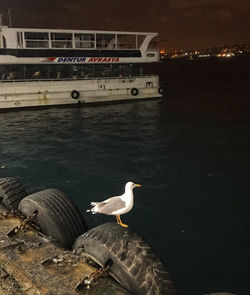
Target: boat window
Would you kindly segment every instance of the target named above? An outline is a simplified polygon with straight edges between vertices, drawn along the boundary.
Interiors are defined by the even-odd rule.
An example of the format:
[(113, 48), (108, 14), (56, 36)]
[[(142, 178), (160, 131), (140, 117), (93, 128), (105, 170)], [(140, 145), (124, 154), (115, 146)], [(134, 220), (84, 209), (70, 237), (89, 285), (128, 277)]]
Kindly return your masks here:
[(132, 35), (118, 34), (117, 37), (117, 48), (120, 49), (135, 49), (136, 47), (136, 35)]
[(74, 35), (75, 41), (75, 48), (94, 48), (95, 46), (95, 35), (93, 34), (76, 34)]
[(63, 65), (51, 65), (50, 68), (50, 78), (53, 79), (59, 79), (57, 80), (64, 79), (72, 79), (73, 77), (73, 72), (74, 70), (73, 65), (65, 65), (61, 64)]
[(11, 65), (5, 66), (1, 65), (0, 68), (0, 76), (1, 80), (17, 80), (24, 79), (24, 66), (20, 65)]
[(94, 76), (94, 65), (79, 65), (75, 66), (77, 67), (76, 71), (77, 75), (77, 78), (82, 78), (86, 79), (91, 78)]
[(120, 77), (125, 77), (124, 72), (124, 65), (120, 64), (118, 65), (114, 65), (113, 70), (113, 75), (114, 77), (118, 77), (122, 78)]
[(103, 77), (113, 77), (113, 68), (111, 64), (106, 64), (105, 66), (104, 64), (103, 70), (101, 74)]
[(51, 33), (51, 43), (53, 48), (72, 48), (72, 34), (70, 33)]
[(94, 65), (73, 65), (73, 78), (76, 79), (85, 79), (92, 78), (94, 75)]
[[(25, 32), (24, 37), (25, 35), (26, 47), (27, 48), (48, 48), (49, 46), (49, 38), (48, 33), (44, 32)], [(21, 46), (22, 39), (21, 35), (20, 37), (19, 35), (19, 40)], [(19, 33), (23, 34), (20, 32), (19, 32)]]
[(157, 47), (157, 41), (154, 40), (150, 42), (148, 48), (149, 49), (156, 49)]
[[(127, 76), (131, 76), (135, 75), (135, 69), (136, 66), (132, 64), (125, 64), (124, 67), (124, 75)], [(138, 74), (138, 73), (136, 74), (137, 76)]]
[(114, 34), (96, 34), (96, 47), (104, 49), (104, 48), (108, 49), (112, 49), (116, 48), (116, 35)]
[(25, 68), (25, 79), (30, 79), (34, 80), (43, 79), (48, 79), (49, 77), (49, 66), (47, 65), (26, 65)]
[(96, 77), (113, 77), (113, 70), (112, 65), (106, 64), (101, 64), (99, 65), (94, 65), (94, 71), (93, 76)]
[(139, 49), (146, 37), (146, 35), (137, 35), (137, 45), (136, 49)]
[(4, 81), (15, 80), (22, 80), (27, 79), (37, 81), (35, 80), (58, 79), (90, 79), (98, 77), (103, 78), (109, 77), (107, 78), (117, 77), (121, 78), (128, 77), (138, 76), (142, 75), (142, 66), (138, 64), (96, 64), (86, 65), (88, 64), (81, 65), (77, 64), (77, 65), (62, 64), (58, 65), (42, 64), (38, 64), (34, 65), (30, 64), (31, 65), (0, 65), (0, 80)]

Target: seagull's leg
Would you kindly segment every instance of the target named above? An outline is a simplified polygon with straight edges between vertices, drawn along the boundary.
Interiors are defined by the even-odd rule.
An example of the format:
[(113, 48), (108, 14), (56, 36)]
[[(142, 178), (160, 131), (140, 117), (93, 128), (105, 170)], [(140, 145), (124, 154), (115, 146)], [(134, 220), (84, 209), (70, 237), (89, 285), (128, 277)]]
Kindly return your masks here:
[(119, 224), (124, 227), (128, 227), (128, 225), (123, 223), (122, 222), (120, 216), (118, 216), (119, 220)]
[(119, 224), (121, 224), (120, 217), (118, 214), (116, 217), (117, 221), (117, 224), (121, 225)]

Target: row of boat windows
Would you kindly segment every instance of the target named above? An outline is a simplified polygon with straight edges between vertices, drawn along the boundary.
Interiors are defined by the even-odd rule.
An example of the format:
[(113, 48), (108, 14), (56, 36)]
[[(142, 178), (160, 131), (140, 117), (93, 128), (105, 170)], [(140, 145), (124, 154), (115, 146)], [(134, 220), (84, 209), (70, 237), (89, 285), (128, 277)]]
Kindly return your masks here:
[(100, 64), (98, 65), (12, 65), (8, 66), (0, 65), (0, 74), (1, 80), (9, 80), (38, 79), (88, 79), (98, 77), (120, 77), (141, 76), (143, 73), (141, 65), (131, 64)]
[(78, 48), (93, 49), (97, 48), (116, 49), (138, 49), (141, 45), (146, 35), (113, 34), (75, 33), (63, 33), (41, 32), (17, 32), (17, 42), (18, 48)]

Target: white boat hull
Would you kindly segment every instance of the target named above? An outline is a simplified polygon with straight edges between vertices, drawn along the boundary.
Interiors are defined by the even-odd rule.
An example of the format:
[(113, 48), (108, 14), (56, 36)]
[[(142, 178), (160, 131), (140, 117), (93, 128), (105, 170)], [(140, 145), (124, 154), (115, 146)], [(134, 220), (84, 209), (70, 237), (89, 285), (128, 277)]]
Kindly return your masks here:
[[(159, 76), (144, 76), (142, 77), (112, 78), (84, 79), (85, 80), (63, 80), (37, 81), (33, 80), (21, 81), (6, 81), (0, 83), (0, 109), (5, 109), (48, 106), (65, 105), (79, 104), (100, 103), (151, 98), (158, 98), (162, 96), (158, 91), (159, 87)], [(79, 94), (79, 98), (72, 98), (72, 90)], [(131, 93), (132, 88), (135, 88), (139, 91), (137, 95)]]

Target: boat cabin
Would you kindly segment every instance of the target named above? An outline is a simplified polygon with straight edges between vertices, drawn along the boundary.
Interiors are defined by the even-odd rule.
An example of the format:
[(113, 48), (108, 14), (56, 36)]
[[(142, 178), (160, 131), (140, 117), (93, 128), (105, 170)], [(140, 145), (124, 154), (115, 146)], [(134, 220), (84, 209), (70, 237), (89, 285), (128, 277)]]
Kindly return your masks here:
[(98, 49), (119, 50), (146, 50), (149, 46), (150, 42), (158, 33), (130, 32), (107, 31), (65, 30), (32, 29), (16, 28), (10, 28), (2, 26), (0, 29), (0, 48), (10, 48), (43, 49), (83, 49), (94, 50)]

